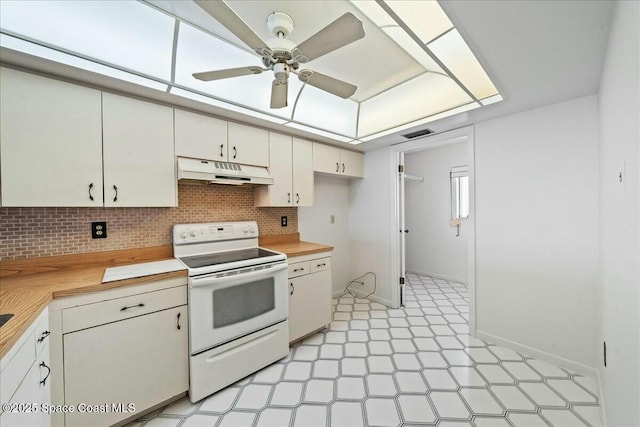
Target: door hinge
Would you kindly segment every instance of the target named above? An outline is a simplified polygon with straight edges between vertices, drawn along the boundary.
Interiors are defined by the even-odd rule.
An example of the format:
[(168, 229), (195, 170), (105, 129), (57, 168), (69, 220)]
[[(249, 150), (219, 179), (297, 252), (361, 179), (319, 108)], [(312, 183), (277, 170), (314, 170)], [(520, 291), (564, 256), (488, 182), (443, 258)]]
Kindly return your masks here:
[(399, 279), (399, 283), (400, 285), (404, 285), (405, 283), (405, 279), (404, 277), (400, 277)]
[(398, 171), (399, 173), (403, 173), (404, 171), (404, 165), (398, 165)]

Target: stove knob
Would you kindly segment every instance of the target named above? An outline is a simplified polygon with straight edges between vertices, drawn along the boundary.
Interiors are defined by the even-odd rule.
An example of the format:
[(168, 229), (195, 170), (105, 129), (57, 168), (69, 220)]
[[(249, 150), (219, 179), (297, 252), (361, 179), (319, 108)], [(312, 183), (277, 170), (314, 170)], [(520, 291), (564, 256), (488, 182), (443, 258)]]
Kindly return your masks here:
[(183, 231), (183, 233), (182, 231), (179, 235), (180, 238), (185, 239), (187, 237), (187, 233)]
[(250, 230), (250, 233), (253, 234), (255, 233), (255, 228), (252, 227)]
[(248, 228), (244, 228), (243, 231), (244, 234), (247, 234), (248, 232)]
[(192, 231), (189, 233), (191, 237), (196, 237), (196, 231)]

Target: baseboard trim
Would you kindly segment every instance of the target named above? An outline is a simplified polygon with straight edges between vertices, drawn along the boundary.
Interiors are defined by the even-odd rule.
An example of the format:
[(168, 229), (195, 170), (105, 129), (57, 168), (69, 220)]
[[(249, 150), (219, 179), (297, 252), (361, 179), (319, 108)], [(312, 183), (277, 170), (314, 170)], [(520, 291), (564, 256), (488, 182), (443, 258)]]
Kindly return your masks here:
[(420, 275), (433, 277), (450, 281), (459, 282), (468, 285), (468, 279), (465, 279), (457, 277), (436, 273), (423, 271), (414, 269), (406, 269), (406, 273), (412, 273)]
[[(388, 307), (392, 308), (391, 301), (380, 297), (374, 294), (367, 296), (367, 292), (362, 292), (351, 288), (350, 291), (351, 293), (359, 298), (363, 298), (365, 297), (371, 301), (379, 303)], [(347, 294), (346, 289), (338, 291), (333, 292), (333, 298), (337, 298), (346, 294)]]
[(535, 348), (531, 347), (506, 339), (484, 332), (480, 330), (476, 330), (476, 338), (478, 338), (507, 348), (558, 366), (563, 367), (571, 371), (582, 375), (594, 377), (599, 380), (598, 370), (580, 363), (551, 354)]

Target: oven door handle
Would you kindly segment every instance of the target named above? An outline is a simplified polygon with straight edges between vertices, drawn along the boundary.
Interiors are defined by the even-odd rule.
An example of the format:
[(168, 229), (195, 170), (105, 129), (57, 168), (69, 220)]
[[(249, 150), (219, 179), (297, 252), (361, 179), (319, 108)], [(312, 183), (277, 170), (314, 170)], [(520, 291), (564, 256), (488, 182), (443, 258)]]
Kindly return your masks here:
[(209, 277), (194, 279), (191, 284), (192, 287), (198, 287), (214, 285), (223, 282), (230, 280), (238, 280), (236, 279), (250, 280), (257, 277), (264, 276), (269, 276), (274, 273), (288, 268), (288, 263), (280, 263), (256, 270), (241, 270), (232, 274), (227, 274), (217, 277), (215, 275)]

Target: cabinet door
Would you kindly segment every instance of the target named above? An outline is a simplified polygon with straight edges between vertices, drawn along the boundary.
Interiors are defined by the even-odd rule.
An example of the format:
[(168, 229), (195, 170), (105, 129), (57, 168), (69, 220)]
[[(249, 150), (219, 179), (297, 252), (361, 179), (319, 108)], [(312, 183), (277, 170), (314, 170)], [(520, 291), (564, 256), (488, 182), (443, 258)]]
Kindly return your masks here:
[(175, 169), (175, 161), (173, 131), (173, 109), (168, 107), (111, 94), (103, 93), (103, 139), (105, 206), (120, 207), (166, 207), (177, 206), (176, 192), (177, 180)]
[(37, 76), (5, 68), (0, 68), (0, 158), (2, 206), (51, 206), (74, 207), (103, 205), (102, 180), (101, 95), (100, 91)]
[(332, 174), (340, 174), (340, 151), (338, 148), (318, 143), (313, 143), (313, 171)]
[(228, 162), (260, 166), (269, 167), (269, 142), (268, 131), (266, 130), (230, 122), (228, 125)]
[(314, 186), (313, 157), (313, 144), (312, 142), (296, 138), (293, 138), (292, 151), (293, 157), (292, 168), (293, 184), (292, 199), (295, 206), (313, 206)]
[(175, 109), (175, 146), (176, 156), (191, 157), (191, 158), (212, 160), (227, 161), (227, 122), (214, 118), (181, 110)]
[(188, 388), (187, 306), (181, 306), (64, 335), (64, 376), (65, 404), (76, 405), (80, 402), (99, 405), (108, 403), (110, 411), (102, 413), (83, 413), (77, 412), (65, 414), (66, 426), (108, 426), (131, 416), (133, 413), (113, 411), (110, 403), (123, 403), (126, 409), (127, 402), (135, 404), (135, 411), (140, 412), (158, 403), (185, 392)]
[(289, 304), (289, 320), (290, 342), (294, 341), (318, 329), (322, 328), (331, 322), (331, 291), (332, 287), (331, 278), (331, 270), (326, 270), (320, 272), (298, 277), (293, 279), (289, 279), (289, 291), (290, 295)]
[(358, 177), (364, 177), (364, 155), (356, 152), (344, 150), (340, 150), (341, 162), (340, 169), (340, 173), (347, 176)]
[(269, 206), (292, 206), (294, 201), (292, 191), (292, 137), (285, 135), (274, 133), (269, 133), (269, 152), (270, 164), (269, 171), (274, 180), (274, 185), (262, 186), (267, 189), (269, 193)]

